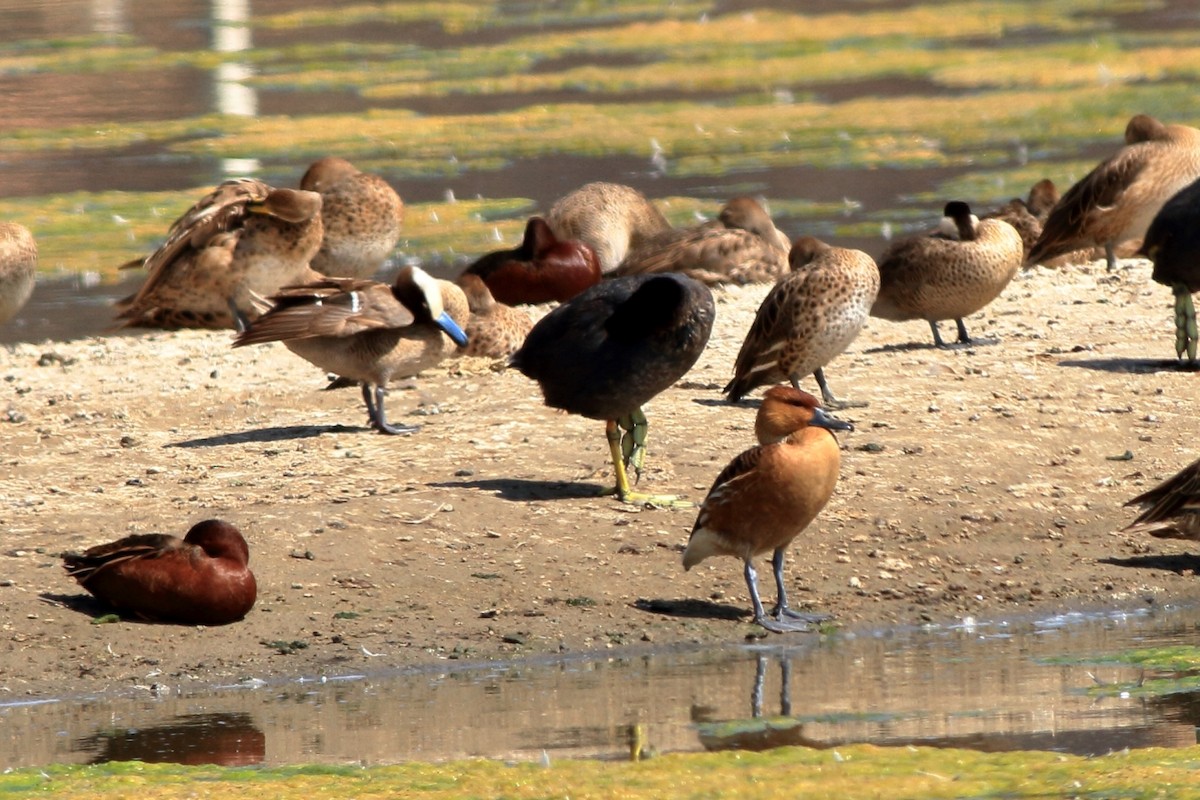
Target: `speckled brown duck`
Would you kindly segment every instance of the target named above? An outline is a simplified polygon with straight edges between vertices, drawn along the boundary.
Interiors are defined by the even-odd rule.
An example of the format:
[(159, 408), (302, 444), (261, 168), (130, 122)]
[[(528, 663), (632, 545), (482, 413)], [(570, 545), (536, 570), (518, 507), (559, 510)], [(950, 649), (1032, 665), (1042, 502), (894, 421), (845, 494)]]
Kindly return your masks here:
[[(783, 574), (786, 548), (807, 528), (831, 498), (840, 473), (840, 449), (833, 430), (853, 430), (853, 426), (827, 414), (812, 395), (790, 387), (776, 386), (766, 392), (755, 423), (760, 444), (739, 454), (719, 473), (700, 509), (682, 559), (686, 570), (715, 555), (740, 557), (756, 623), (773, 632), (805, 630), (829, 616), (802, 613), (789, 609)], [(778, 603), (767, 613), (760, 598), (753, 558), (770, 552)]]
[(31, 296), (35, 283), (38, 252), (36, 242), (31, 232), (22, 225), (12, 222), (0, 222), (0, 324), (4, 324), (18, 313)]
[(1146, 533), (1159, 538), (1170, 538), (1200, 541), (1200, 459), (1185, 467), (1177, 473), (1152, 489), (1129, 500), (1125, 506), (1141, 506), (1141, 513), (1124, 530), (1136, 533)]
[(551, 311), (533, 327), (521, 348), (511, 357), (511, 364), (540, 385), (546, 405), (604, 422), (616, 476), (616, 493), (623, 502), (674, 503), (674, 498), (632, 492), (626, 468), (632, 467), (639, 475), (644, 462), (647, 424), (642, 407), (689, 371), (705, 348), (714, 322), (715, 306), (711, 292), (705, 285), (677, 273), (620, 277), (604, 281)]
[(281, 287), (320, 277), (308, 266), (322, 243), (321, 196), (313, 192), (291, 189), (278, 189), (254, 178), (226, 181), (199, 201), (173, 224), (164, 243), (141, 262), (150, 273), (138, 292), (117, 302), (119, 327), (186, 328), (239, 328), (259, 314), (254, 297), (272, 295)]
[(1021, 267), (1023, 249), (1020, 237), (1012, 226), (998, 219), (977, 220), (966, 203), (953, 200), (944, 207), (943, 234), (914, 236), (897, 242), (887, 249), (879, 261), (880, 282), (879, 291), (871, 310), (872, 316), (895, 321), (923, 319), (929, 323), (937, 347), (945, 346), (937, 326), (938, 320), (955, 319), (959, 343), (971, 343), (963, 318), (984, 308), (1000, 294)]
[(1042, 179), (1033, 186), (1025, 199), (1014, 198), (1003, 206), (983, 216), (983, 219), (999, 219), (1012, 225), (1022, 239), (1024, 256), (1027, 256), (1041, 234), (1045, 220), (1059, 197), (1055, 184), (1050, 179)]
[(68, 574), (96, 598), (120, 612), (141, 620), (197, 625), (224, 625), (242, 619), (255, 604), (257, 592), (256, 579), (248, 567), (249, 549), (243, 536), (232, 524), (219, 520), (206, 520), (193, 526), (182, 540), (175, 536), (163, 534), (137, 534), (90, 548), (82, 553), (63, 553), (64, 566)]
[(388, 182), (378, 175), (362, 172), (344, 158), (329, 156), (314, 162), (302, 177), (299, 188), (320, 194), (322, 199), (321, 214), (323, 233), (321, 246), (311, 263), (313, 270), (332, 277), (373, 278), (381, 269), (400, 237), (404, 211), (402, 199)]
[(360, 382), (371, 426), (383, 434), (405, 434), (417, 431), (417, 426), (394, 426), (388, 423), (383, 403), (389, 381), (410, 377), (438, 363), (468, 341), (462, 328), (467, 325), (469, 314), (466, 298), (461, 289), (448, 281), (436, 280), (417, 267), (402, 267), (393, 285), (358, 279), (333, 278), (284, 289), (270, 299), (274, 305), (236, 338), (233, 347), (281, 340), (288, 349), (313, 364), (344, 379)]
[(593, 182), (584, 185), (562, 197), (551, 207), (546, 220), (558, 238), (583, 242), (594, 251), (603, 273), (609, 273), (621, 263), (629, 252), (643, 246), (653, 236), (671, 229), (671, 225), (655, 205), (639, 191), (626, 185), (607, 182)]
[(861, 251), (831, 246), (807, 235), (796, 240), (789, 254), (790, 272), (773, 287), (761, 304), (736, 359), (733, 378), (723, 390), (734, 402), (757, 387), (788, 381), (798, 390), (801, 376), (813, 374), (819, 386), (825, 405), (845, 407), (852, 404), (837, 400), (829, 388), (822, 368), (848, 347), (864, 326), (880, 287), (879, 270), (872, 257)]
[(469, 321), (465, 329), (468, 343), (459, 350), (465, 355), (497, 359), (506, 359), (519, 349), (533, 325), (533, 320), (525, 310), (497, 302), (482, 279), (476, 275), (468, 273), (460, 276), (457, 282), (466, 297), (470, 311)]
[(545, 220), (535, 216), (527, 221), (521, 244), (515, 248), (491, 252), (477, 259), (465, 272), (481, 278), (497, 301), (508, 305), (531, 304), (566, 301), (601, 280), (600, 263), (591, 247), (579, 241), (558, 238)]
[(1200, 289), (1200, 179), (1178, 193), (1163, 206), (1150, 225), (1139, 253), (1153, 260), (1152, 279), (1171, 288), (1175, 299), (1176, 354), (1180, 359), (1186, 355), (1188, 362), (1194, 365), (1197, 359), (1197, 345), (1200, 338), (1192, 294)]
[(1042, 263), (1061, 254), (1081, 248), (1099, 246), (1104, 248), (1109, 270), (1116, 268), (1115, 248), (1123, 242), (1144, 236), (1153, 218), (1170, 198), (1200, 176), (1200, 130), (1186, 125), (1164, 124), (1150, 116), (1141, 114), (1132, 118), (1126, 128), (1124, 147), (1113, 156), (1102, 162), (1067, 191), (1053, 208), (1045, 222), (1042, 233), (1028, 255), (1028, 263)]
[(773, 282), (787, 271), (787, 256), (791, 244), (775, 226), (765, 208), (755, 199), (743, 196), (731, 199), (722, 209), (717, 220), (688, 229), (673, 230), (656, 236), (643, 246), (631, 251), (613, 274), (619, 275), (679, 272), (709, 285)]

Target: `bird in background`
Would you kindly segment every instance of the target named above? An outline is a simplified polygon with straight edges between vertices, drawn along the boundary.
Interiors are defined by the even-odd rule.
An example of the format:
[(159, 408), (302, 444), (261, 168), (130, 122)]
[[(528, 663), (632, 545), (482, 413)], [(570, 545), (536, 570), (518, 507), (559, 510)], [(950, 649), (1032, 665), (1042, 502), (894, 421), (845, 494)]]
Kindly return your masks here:
[(35, 284), (38, 249), (33, 235), (25, 226), (14, 222), (0, 222), (0, 324), (7, 322), (21, 310), (31, 295)]
[(1113, 156), (1103, 161), (1063, 194), (1046, 219), (1040, 237), (1027, 255), (1027, 263), (1042, 263), (1064, 253), (1085, 247), (1102, 246), (1105, 250), (1107, 269), (1114, 270), (1117, 264), (1115, 248), (1123, 242), (1144, 236), (1153, 218), (1170, 198), (1200, 176), (1200, 130), (1191, 126), (1163, 123), (1149, 115), (1138, 114), (1127, 123), (1124, 146)]
[[(841, 454), (833, 430), (853, 430), (853, 426), (826, 413), (811, 394), (786, 386), (774, 386), (766, 392), (756, 418), (756, 434), (761, 444), (740, 453), (720, 472), (701, 506), (682, 559), (686, 571), (712, 556), (734, 556), (743, 560), (743, 571), (756, 623), (775, 633), (810, 629), (810, 625), (829, 619), (828, 615), (807, 614), (789, 609), (784, 578), (785, 552), (799, 534), (807, 528), (831, 498), (839, 476)], [(778, 595), (776, 604), (768, 614), (761, 601), (753, 559), (769, 552)]]
[(1021, 267), (1023, 248), (1020, 236), (1012, 226), (998, 219), (977, 220), (965, 202), (953, 201), (946, 204), (938, 234), (913, 236), (896, 242), (887, 249), (879, 260), (880, 286), (870, 315), (894, 321), (924, 319), (929, 323), (936, 347), (945, 347), (937, 326), (938, 320), (955, 319), (960, 344), (972, 343), (963, 318), (980, 310), (999, 296)]
[(593, 249), (583, 242), (558, 238), (545, 219), (534, 216), (527, 221), (522, 242), (516, 248), (496, 251), (483, 255), (467, 268), (464, 273), (479, 276), (497, 302), (508, 305), (567, 301), (601, 279), (600, 264)]
[(590, 182), (568, 193), (554, 203), (545, 219), (558, 238), (581, 241), (593, 250), (599, 262), (602, 273), (610, 273), (624, 260), (629, 252), (643, 247), (651, 238), (660, 233), (671, 230), (671, 225), (661, 211), (639, 191), (626, 185), (608, 182)]
[(462, 328), (469, 322), (468, 301), (460, 288), (447, 281), (434, 279), (418, 267), (402, 267), (393, 285), (358, 279), (333, 278), (286, 288), (271, 297), (269, 309), (234, 340), (234, 348), (279, 340), (295, 354), (326, 371), (360, 383), (370, 425), (383, 434), (409, 434), (418, 430), (418, 426), (394, 426), (387, 421), (384, 403), (388, 382), (412, 376), (439, 363), (469, 341)]
[(688, 372), (706, 347), (716, 310), (710, 289), (684, 275), (666, 273), (615, 278), (593, 286), (538, 320), (509, 364), (540, 384), (546, 405), (605, 423), (616, 479), (615, 493), (623, 502), (682, 505), (674, 496), (633, 492), (628, 476), (629, 468), (639, 477), (644, 465), (648, 423), (642, 407)]
[(312, 258), (310, 267), (323, 275), (331, 277), (373, 278), (383, 267), (400, 237), (404, 213), (404, 202), (390, 184), (380, 176), (363, 172), (342, 157), (328, 156), (313, 162), (300, 180), (300, 189), (317, 193), (322, 199), (320, 214), (323, 232), (320, 248)]
[(506, 359), (521, 346), (533, 325), (533, 320), (525, 310), (497, 302), (482, 279), (472, 273), (464, 273), (456, 282), (465, 294), (470, 312), (469, 321), (465, 328), (468, 343), (460, 349), (463, 355), (500, 359)]
[(1129, 500), (1124, 506), (1141, 506), (1141, 513), (1123, 530), (1135, 533), (1148, 533), (1155, 537), (1200, 541), (1200, 460), (1190, 464), (1152, 489)]
[(801, 376), (812, 374), (819, 385), (824, 404), (830, 408), (849, 407), (856, 403), (838, 400), (829, 388), (823, 367), (844, 351), (863, 329), (879, 289), (879, 269), (872, 258), (862, 251), (830, 246), (811, 236), (797, 238), (789, 253), (790, 272), (775, 284), (761, 304), (736, 358), (733, 379), (722, 389), (734, 403), (753, 389), (787, 380), (798, 390)]
[(90, 548), (82, 553), (64, 553), (62, 557), (67, 574), (98, 599), (122, 613), (142, 620), (197, 625), (223, 625), (242, 619), (254, 605), (257, 594), (256, 579), (248, 567), (249, 549), (243, 536), (233, 525), (220, 520), (211, 519), (195, 524), (182, 539), (168, 534), (137, 534)]
[(321, 195), (297, 189), (278, 189), (256, 179), (243, 178), (224, 182), (200, 200), (171, 226), (164, 244), (144, 259), (130, 262), (123, 267), (145, 266), (149, 275), (138, 291), (116, 303), (118, 327), (242, 329), (261, 312), (254, 298), (273, 294), (283, 286), (322, 277), (308, 266), (322, 242)]

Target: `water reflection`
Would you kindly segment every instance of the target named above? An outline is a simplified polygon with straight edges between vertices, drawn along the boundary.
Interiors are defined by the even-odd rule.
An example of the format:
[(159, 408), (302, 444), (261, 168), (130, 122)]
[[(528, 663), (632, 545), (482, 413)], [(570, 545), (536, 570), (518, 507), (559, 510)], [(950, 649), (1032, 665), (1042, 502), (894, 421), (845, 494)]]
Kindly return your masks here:
[(1136, 683), (1137, 670), (1106, 666), (1048, 663), (1055, 656), (1095, 657), (1125, 649), (1191, 642), (1200, 619), (1200, 608), (1133, 616), (1115, 615), (916, 632), (894, 632), (829, 638), (797, 637), (766, 647), (735, 646), (639, 653), (604, 659), (571, 658), (265, 684), (259, 681), (207, 691), (163, 689), (160, 695), (84, 697), (39, 704), (0, 705), (0, 748), (11, 766), (130, 758), (280, 764), (311, 762), (376, 764), (471, 757), (532, 760), (548, 757), (630, 758), (631, 753), (735, 748), (758, 749), (792, 743), (822, 748), (857, 742), (965, 747), (987, 750), (1042, 749), (1091, 755), (1127, 747), (1195, 745), (1200, 703), (1195, 693), (1153, 698), (1091, 695), (1094, 677), (1108, 683)]

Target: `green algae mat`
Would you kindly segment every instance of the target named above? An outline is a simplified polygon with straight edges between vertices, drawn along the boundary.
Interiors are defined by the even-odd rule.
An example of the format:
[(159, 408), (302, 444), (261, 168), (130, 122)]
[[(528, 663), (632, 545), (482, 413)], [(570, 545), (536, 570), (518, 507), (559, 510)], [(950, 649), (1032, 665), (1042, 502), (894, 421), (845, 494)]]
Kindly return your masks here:
[(736, 752), (695, 755), (668, 755), (640, 762), (557, 761), (549, 765), (476, 761), (369, 768), (325, 766), (261, 769), (174, 766), (133, 763), (23, 770), (0, 776), (0, 797), (36, 796), (46, 798), (243, 798), (251, 795), (274, 798), (622, 798), (829, 798), (1200, 798), (1200, 747), (1170, 750), (1146, 749), (1089, 759), (1043, 752), (981, 753), (973, 751), (924, 748), (878, 748), (866, 744), (828, 750), (785, 748), (762, 753)]

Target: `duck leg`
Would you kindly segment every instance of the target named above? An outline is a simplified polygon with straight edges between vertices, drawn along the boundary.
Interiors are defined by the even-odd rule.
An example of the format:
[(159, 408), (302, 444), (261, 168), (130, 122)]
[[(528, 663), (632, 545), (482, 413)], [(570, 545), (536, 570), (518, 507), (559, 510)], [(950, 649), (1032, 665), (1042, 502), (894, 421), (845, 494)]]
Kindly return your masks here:
[(621, 436), (621, 448), (622, 458), (627, 471), (632, 466), (635, 474), (634, 483), (639, 482), (646, 455), (645, 445), (648, 434), (648, 421), (640, 408), (630, 414), (616, 420), (618, 428), (625, 431)]
[(1187, 353), (1189, 364), (1195, 364), (1197, 357), (1197, 344), (1200, 339), (1193, 299), (1187, 286), (1181, 283), (1172, 285), (1175, 300), (1176, 350), (1178, 358), (1183, 358), (1184, 353)]
[[(826, 407), (833, 409), (843, 409), (869, 406), (866, 401), (856, 401), (840, 400), (834, 396), (827, 383), (822, 367), (818, 367), (813, 374), (820, 388), (823, 402)], [(799, 381), (794, 375), (791, 379), (792, 387), (800, 391)]]
[(373, 391), (367, 382), (362, 382), (362, 393), (368, 412), (368, 419), (370, 424), (381, 433), (391, 435), (412, 434), (419, 430), (419, 426), (402, 425), (394, 426), (388, 423), (384, 407), (384, 398), (387, 390), (382, 386), (376, 386)]
[(1107, 271), (1111, 272), (1116, 270), (1117, 266), (1117, 261), (1114, 244), (1111, 240), (1104, 244)]
[(961, 317), (955, 319), (958, 335), (958, 342), (961, 344), (972, 344), (972, 341), (968, 333), (963, 319)]
[(831, 615), (825, 614), (814, 614), (794, 611), (788, 607), (783, 571), (785, 556), (783, 547), (774, 550), (772, 561), (772, 569), (777, 588), (777, 603), (771, 612), (772, 616), (780, 620), (786, 618), (799, 621), (804, 626), (793, 629), (800, 630), (805, 630), (809, 624), (816, 624), (831, 619)]
[[(656, 505), (683, 508), (692, 507), (690, 502), (680, 500), (674, 495), (658, 495), (632, 492), (626, 468), (627, 458), (624, 452), (626, 437), (633, 437), (632, 431), (623, 437), (620, 424), (617, 420), (607, 420), (606, 425), (606, 437), (609, 443), (616, 479), (615, 489), (605, 490), (605, 494), (616, 494), (619, 500), (627, 503)], [(645, 427), (643, 423), (642, 442), (645, 437)], [(639, 409), (638, 413), (644, 422), (645, 418)], [(640, 464), (634, 466), (640, 472)]]
[(941, 337), (938, 329), (937, 322), (933, 320), (929, 320), (929, 324), (933, 335), (934, 342), (936, 347), (941, 348), (947, 347)]

